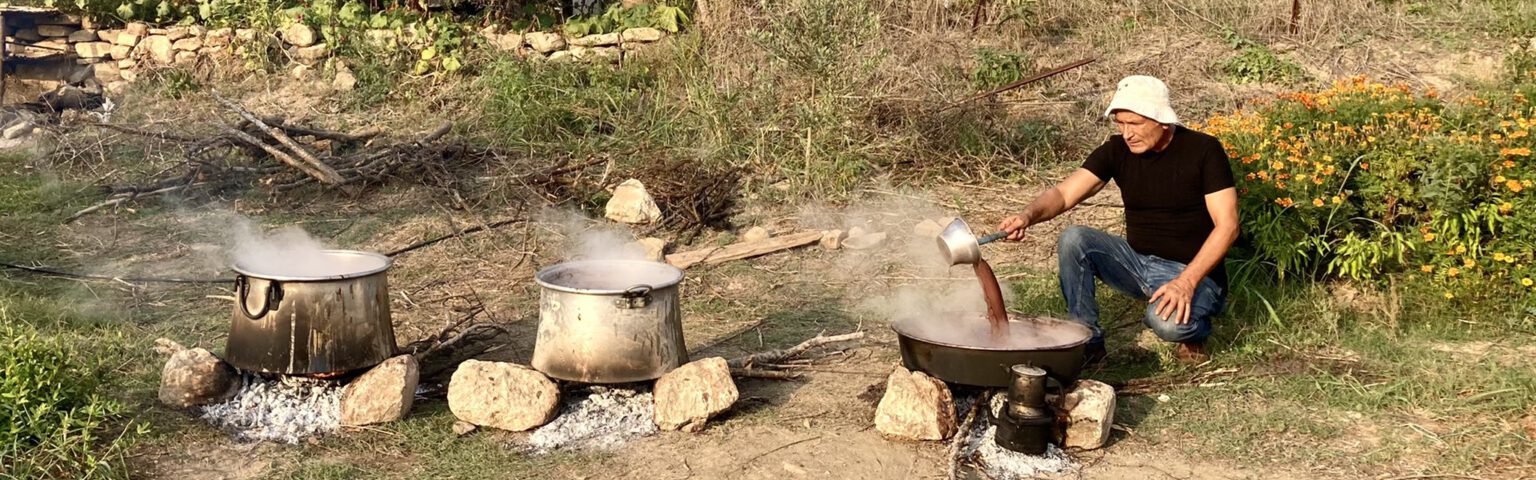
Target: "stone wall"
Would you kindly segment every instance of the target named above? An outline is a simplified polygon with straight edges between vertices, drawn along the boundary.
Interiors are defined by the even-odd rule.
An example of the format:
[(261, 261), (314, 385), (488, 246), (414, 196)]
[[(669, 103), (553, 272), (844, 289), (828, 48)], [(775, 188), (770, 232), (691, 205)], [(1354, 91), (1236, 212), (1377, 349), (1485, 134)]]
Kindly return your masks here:
[[(301, 76), (333, 55), (331, 49), (311, 27), (297, 23), (277, 32), (225, 28), (211, 29), (196, 25), (160, 28), (141, 23), (133, 23), (117, 28), (97, 28), (91, 21), (52, 12), (47, 14), (17, 17), (7, 13), (8, 62), (17, 63), (16, 78), (78, 85), (94, 83), (111, 91), (137, 79), (141, 70), (160, 66), (197, 64), (203, 58), (216, 59), (233, 56), (242, 46), (269, 39), (279, 40), (294, 63), (294, 73)], [(553, 32), (505, 32), (493, 27), (478, 32), (491, 48), (531, 61), (563, 62), (567, 61), (618, 62), (628, 53), (662, 40), (667, 34), (655, 28), (634, 28), (619, 32), (572, 38)], [(369, 30), (364, 32), (365, 41), (379, 48), (402, 48), (429, 42), (424, 38), (403, 38), (392, 30)], [(343, 68), (335, 82), (338, 87), (349, 88), (356, 81)]]

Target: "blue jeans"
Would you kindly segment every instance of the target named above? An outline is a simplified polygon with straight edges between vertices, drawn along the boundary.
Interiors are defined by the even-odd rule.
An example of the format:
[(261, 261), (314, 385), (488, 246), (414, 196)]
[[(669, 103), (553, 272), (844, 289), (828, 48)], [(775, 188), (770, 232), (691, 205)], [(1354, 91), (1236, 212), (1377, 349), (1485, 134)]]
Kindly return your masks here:
[[(1081, 226), (1072, 226), (1063, 232), (1058, 242), (1059, 276), (1060, 285), (1072, 319), (1089, 327), (1094, 335), (1092, 342), (1103, 344), (1103, 331), (1099, 324), (1099, 308), (1095, 298), (1095, 277), (1114, 289), (1145, 301), (1159, 288), (1179, 275), (1185, 269), (1186, 264), (1135, 252), (1124, 239), (1099, 230)], [(1183, 324), (1158, 316), (1156, 303), (1146, 307), (1143, 323), (1164, 341), (1187, 343), (1204, 341), (1212, 332), (1211, 318), (1224, 310), (1225, 292), (1208, 276), (1199, 282), (1192, 300), (1189, 321)]]

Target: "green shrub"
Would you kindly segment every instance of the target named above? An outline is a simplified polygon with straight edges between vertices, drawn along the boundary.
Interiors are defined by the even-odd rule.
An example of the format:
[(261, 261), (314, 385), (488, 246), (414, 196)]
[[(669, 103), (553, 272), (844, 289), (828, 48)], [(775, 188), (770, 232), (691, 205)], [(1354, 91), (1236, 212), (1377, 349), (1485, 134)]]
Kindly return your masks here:
[(57, 340), (40, 336), (20, 319), (21, 314), (9, 300), (0, 298), (0, 466), (0, 478), (124, 478), (128, 475), (123, 464), (126, 451), (137, 436), (145, 433), (143, 425), (122, 420), (124, 405), (101, 396), (102, 379), (108, 372), (106, 367), (91, 360), (92, 356), (77, 351)]
[(1021, 79), (1034, 68), (1034, 60), (1024, 53), (984, 48), (976, 51), (974, 56), (976, 64), (972, 73), (972, 79), (973, 87), (978, 90), (987, 90), (999, 87)]
[(1248, 261), (1270, 266), (1280, 275), (1337, 276), (1367, 280), (1395, 273), (1442, 288), (1447, 299), (1465, 295), (1489, 299), (1512, 294), (1529, 302), (1536, 287), (1536, 204), (1530, 191), (1536, 178), (1536, 109), (1530, 102), (1536, 88), (1527, 84), (1502, 93), (1450, 103), (1432, 92), (1415, 93), (1406, 87), (1370, 82), (1362, 77), (1339, 82), (1327, 90), (1286, 94), (1251, 110), (1213, 117), (1198, 127), (1223, 139), (1237, 175), (1247, 247), (1239, 251)]
[(1273, 50), (1264, 45), (1253, 42), (1229, 30), (1223, 33), (1227, 41), (1238, 53), (1234, 56), (1217, 62), (1217, 66), (1232, 82), (1239, 83), (1265, 82), (1270, 83), (1288, 83), (1305, 79), (1305, 73), (1298, 65), (1278, 56)]

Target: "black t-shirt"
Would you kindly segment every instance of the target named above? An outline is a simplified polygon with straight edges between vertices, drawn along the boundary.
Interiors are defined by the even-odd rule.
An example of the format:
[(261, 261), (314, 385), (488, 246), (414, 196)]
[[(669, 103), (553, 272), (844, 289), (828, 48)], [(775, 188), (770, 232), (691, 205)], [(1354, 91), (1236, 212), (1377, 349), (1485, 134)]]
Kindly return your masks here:
[[(1234, 186), (1235, 182), (1226, 154), (1219, 140), (1212, 136), (1182, 127), (1175, 127), (1173, 139), (1163, 152), (1150, 151), (1139, 155), (1132, 153), (1119, 135), (1114, 135), (1090, 154), (1083, 167), (1105, 182), (1113, 180), (1120, 188), (1125, 208), (1127, 241), (1136, 252), (1187, 264), (1193, 260), (1214, 227), (1203, 196)], [(1208, 276), (1224, 289), (1228, 286), (1224, 266), (1219, 263)]]

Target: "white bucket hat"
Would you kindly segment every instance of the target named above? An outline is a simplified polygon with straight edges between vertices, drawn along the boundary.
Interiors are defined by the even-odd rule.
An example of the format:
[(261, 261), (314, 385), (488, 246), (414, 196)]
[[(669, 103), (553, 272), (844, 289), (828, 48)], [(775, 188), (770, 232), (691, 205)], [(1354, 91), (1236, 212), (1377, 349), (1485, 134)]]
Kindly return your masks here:
[(1154, 77), (1142, 75), (1132, 75), (1124, 78), (1118, 84), (1117, 90), (1103, 116), (1110, 117), (1116, 110), (1124, 110), (1139, 114), (1163, 124), (1181, 124), (1171, 105), (1169, 89), (1164, 82)]

